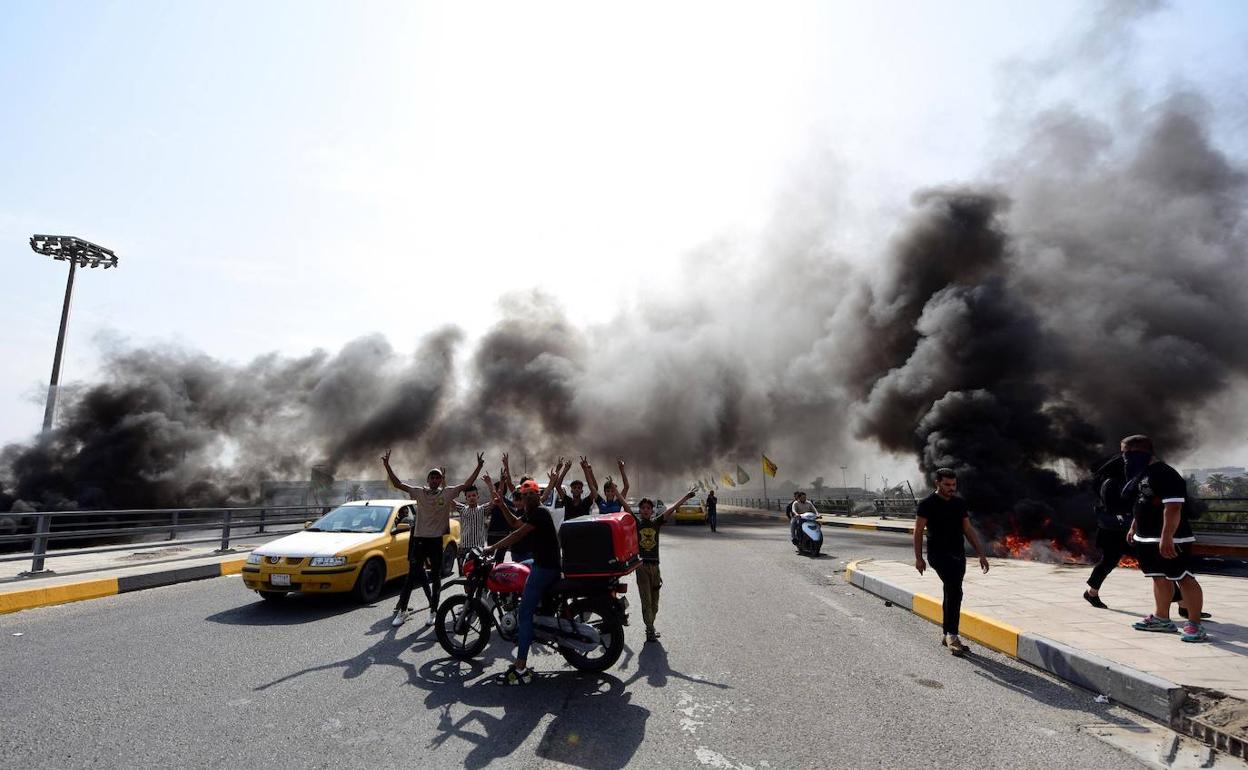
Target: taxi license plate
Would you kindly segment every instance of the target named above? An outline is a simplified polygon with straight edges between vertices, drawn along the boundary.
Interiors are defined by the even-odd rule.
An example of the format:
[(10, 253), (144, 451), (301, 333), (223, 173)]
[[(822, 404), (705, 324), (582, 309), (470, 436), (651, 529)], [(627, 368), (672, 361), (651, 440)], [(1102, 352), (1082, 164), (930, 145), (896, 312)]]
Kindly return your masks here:
[(291, 583), (291, 576), (288, 574), (270, 574), (270, 583), (275, 586), (289, 586)]

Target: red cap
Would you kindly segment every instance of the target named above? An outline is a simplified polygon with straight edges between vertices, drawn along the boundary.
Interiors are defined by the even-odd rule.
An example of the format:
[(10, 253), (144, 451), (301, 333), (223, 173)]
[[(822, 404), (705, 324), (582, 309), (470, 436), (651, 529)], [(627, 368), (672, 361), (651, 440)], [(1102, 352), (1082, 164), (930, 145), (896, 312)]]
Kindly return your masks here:
[(518, 488), (519, 493), (523, 494), (531, 492), (540, 494), (541, 490), (537, 482), (533, 480), (526, 480)]

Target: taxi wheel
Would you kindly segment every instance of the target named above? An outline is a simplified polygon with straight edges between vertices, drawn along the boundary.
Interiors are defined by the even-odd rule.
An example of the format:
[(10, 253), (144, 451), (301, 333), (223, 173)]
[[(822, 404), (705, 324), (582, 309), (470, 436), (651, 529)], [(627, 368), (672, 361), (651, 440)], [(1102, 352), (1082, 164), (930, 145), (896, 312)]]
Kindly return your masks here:
[(370, 604), (376, 601), (380, 596), (385, 583), (385, 567), (383, 562), (379, 559), (374, 558), (366, 563), (357, 579), (353, 592), (357, 600), (366, 604)]

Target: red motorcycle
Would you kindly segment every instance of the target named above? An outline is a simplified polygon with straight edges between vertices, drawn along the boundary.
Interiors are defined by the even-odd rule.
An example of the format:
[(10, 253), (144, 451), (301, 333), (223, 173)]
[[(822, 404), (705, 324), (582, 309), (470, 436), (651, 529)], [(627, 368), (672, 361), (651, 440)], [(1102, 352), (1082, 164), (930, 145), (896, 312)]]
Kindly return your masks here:
[[(564, 576), (546, 591), (534, 615), (534, 640), (555, 647), (575, 669), (599, 673), (609, 668), (621, 657), (624, 641), (624, 627), (628, 625), (626, 586), (620, 579), (639, 565), (635, 523), (629, 514), (615, 514), (565, 523), (559, 532), (564, 552)], [(466, 554), (462, 568), (464, 593), (444, 599), (437, 611), (435, 629), (439, 643), (450, 656), (463, 660), (478, 656), (488, 644), (493, 627), (505, 641), (515, 641), (518, 635), (518, 608), (530, 570), (526, 564), (512, 562), (494, 563), (475, 547)]]

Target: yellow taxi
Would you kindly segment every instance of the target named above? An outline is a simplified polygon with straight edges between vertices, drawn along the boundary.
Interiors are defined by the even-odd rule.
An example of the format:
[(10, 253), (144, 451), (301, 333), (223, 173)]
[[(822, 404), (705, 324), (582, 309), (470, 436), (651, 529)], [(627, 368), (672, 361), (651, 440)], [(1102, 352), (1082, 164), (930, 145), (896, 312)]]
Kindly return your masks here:
[(687, 523), (704, 524), (708, 522), (707, 513), (702, 501), (698, 498), (691, 498), (678, 508), (673, 516), (676, 523)]
[[(352, 592), (359, 601), (369, 604), (377, 599), (388, 581), (407, 576), (408, 570), (407, 552), (411, 526), (415, 519), (415, 502), (408, 500), (370, 500), (345, 503), (310, 524), (303, 530), (263, 545), (251, 553), (242, 569), (242, 577), (247, 588), (256, 591), (266, 600), (278, 600), (293, 592), (316, 593), (337, 593)], [(443, 556), (441, 565), (431, 565), (441, 569), (444, 577), (449, 576), (454, 568), (459, 537), (459, 521), (451, 519), (449, 533), (443, 537)]]

